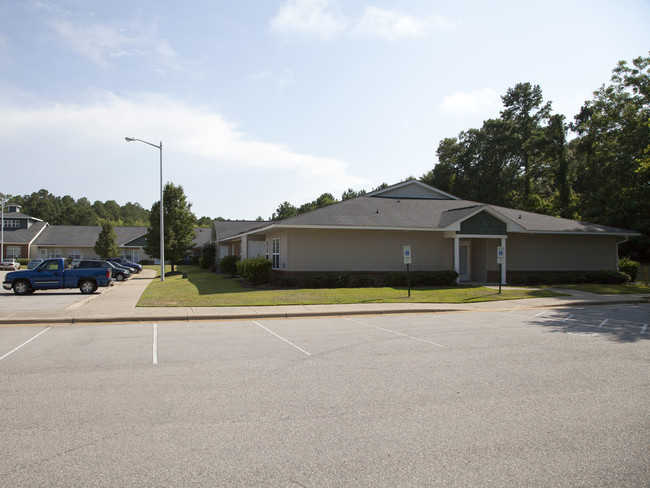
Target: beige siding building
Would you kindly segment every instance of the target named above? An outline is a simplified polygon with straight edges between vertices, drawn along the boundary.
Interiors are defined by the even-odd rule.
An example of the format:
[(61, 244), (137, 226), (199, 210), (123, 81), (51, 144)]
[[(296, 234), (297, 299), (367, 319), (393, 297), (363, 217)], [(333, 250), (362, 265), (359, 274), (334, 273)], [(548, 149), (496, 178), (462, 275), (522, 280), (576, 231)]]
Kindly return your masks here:
[(460, 281), (505, 282), (515, 273), (617, 270), (618, 245), (639, 233), (463, 200), (416, 181), (409, 181), (280, 221), (268, 222), (215, 222), (213, 237), (218, 244), (219, 258), (231, 253), (245, 259), (263, 253), (272, 261), (274, 270), (281, 274), (334, 271), (345, 271), (363, 273), (379, 273), (404, 270), (403, 247), (410, 246), (412, 255), (411, 270), (456, 270)]

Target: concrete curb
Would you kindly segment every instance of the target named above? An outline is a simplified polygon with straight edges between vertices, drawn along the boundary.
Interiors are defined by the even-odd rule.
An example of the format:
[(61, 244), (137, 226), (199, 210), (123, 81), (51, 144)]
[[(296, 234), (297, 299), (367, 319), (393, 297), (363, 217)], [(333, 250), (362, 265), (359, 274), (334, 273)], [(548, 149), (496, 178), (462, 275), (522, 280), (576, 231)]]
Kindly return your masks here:
[(492, 304), (496, 302), (483, 302), (470, 306), (453, 306), (437, 308), (424, 307), (385, 309), (354, 309), (352, 304), (350, 310), (308, 310), (256, 313), (252, 312), (238, 313), (186, 314), (175, 314), (167, 309), (161, 309), (169, 312), (149, 316), (145, 315), (115, 316), (111, 317), (101, 316), (81, 316), (59, 317), (47, 319), (40, 317), (8, 318), (0, 318), (0, 326), (35, 325), (41, 324), (56, 325), (67, 325), (89, 323), (96, 323), (101, 324), (114, 323), (165, 322), (187, 322), (268, 319), (282, 319), (345, 316), (356, 316), (455, 313), (466, 312), (506, 311), (521, 309), (536, 309), (607, 305), (624, 305), (646, 303), (650, 303), (650, 297), (635, 297), (610, 300), (578, 300), (566, 303), (555, 301), (551, 303), (525, 305), (519, 301), (516, 306), (507, 307), (508, 301), (503, 302), (504, 307), (492, 308), (480, 306), (488, 303)]

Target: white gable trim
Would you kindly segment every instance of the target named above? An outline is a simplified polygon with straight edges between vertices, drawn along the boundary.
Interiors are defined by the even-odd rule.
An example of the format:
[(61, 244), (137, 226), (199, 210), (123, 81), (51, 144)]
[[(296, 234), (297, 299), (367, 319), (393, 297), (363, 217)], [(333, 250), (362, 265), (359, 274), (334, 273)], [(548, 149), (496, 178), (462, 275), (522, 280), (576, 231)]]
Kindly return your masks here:
[[(368, 193), (365, 196), (373, 197), (382, 195), (404, 187), (415, 185), (431, 194), (433, 199), (442, 199), (441, 197), (445, 198), (443, 199), (459, 200), (461, 199), (443, 191), (425, 184), (416, 180), (407, 180), (407, 181)], [(394, 198), (399, 198), (398, 196), (394, 196)], [(406, 196), (401, 198), (407, 198)]]
[(486, 205), (480, 205), (471, 213), (461, 218), (441, 230), (448, 231), (455, 231), (457, 232), (461, 230), (461, 223), (478, 214), (484, 211), (496, 218), (504, 222), (506, 225), (507, 232), (528, 232), (525, 228), (496, 210)]

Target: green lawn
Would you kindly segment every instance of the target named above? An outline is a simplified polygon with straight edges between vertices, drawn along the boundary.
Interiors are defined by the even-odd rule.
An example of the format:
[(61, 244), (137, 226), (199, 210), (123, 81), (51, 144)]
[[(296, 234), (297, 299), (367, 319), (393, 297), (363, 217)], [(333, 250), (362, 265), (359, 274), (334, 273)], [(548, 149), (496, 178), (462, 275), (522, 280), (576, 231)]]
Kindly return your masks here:
[(138, 303), (139, 307), (185, 307), (207, 307), (326, 304), (375, 303), (461, 303), (555, 296), (562, 296), (549, 290), (503, 289), (502, 294), (498, 295), (498, 290), (484, 287), (437, 287), (412, 289), (410, 299), (406, 288), (352, 288), (330, 289), (260, 289), (243, 287), (238, 280), (211, 272), (194, 266), (179, 266), (179, 270), (188, 273), (188, 279), (182, 279), (181, 275), (167, 276), (164, 282), (154, 280), (147, 288)]
[(562, 288), (578, 290), (599, 294), (650, 294), (650, 288), (641, 283), (637, 283), (621, 285), (593, 284), (581, 284), (569, 285), (565, 284), (561, 285), (553, 286), (553, 288)]

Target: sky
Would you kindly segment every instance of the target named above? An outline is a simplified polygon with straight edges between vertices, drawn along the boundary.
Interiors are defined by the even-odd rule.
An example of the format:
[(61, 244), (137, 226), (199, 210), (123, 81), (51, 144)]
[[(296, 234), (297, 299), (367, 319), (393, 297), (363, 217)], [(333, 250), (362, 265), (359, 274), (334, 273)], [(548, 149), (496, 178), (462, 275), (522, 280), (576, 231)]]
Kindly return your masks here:
[(608, 83), (617, 62), (647, 55), (650, 48), (650, 0), (485, 1), (481, 0), (110, 0), (0, 0), (0, 194), (24, 195), (44, 189), (57, 196), (138, 203), (148, 209), (160, 196), (159, 149), (139, 142), (126, 143), (125, 136), (163, 146), (163, 181), (182, 186), (195, 215), (231, 219), (268, 218), (285, 200), (299, 207), (328, 191), (338, 199), (347, 188), (369, 191), (383, 183), (395, 184), (411, 176), (419, 178), (435, 166), (438, 142), (500, 115), (502, 94), (519, 82), (541, 85), (545, 100), (569, 121), (600, 86)]

